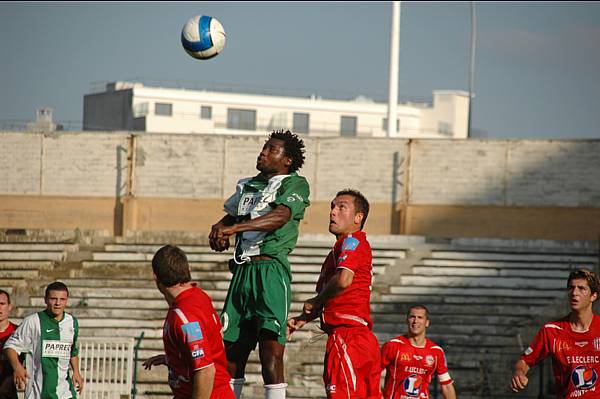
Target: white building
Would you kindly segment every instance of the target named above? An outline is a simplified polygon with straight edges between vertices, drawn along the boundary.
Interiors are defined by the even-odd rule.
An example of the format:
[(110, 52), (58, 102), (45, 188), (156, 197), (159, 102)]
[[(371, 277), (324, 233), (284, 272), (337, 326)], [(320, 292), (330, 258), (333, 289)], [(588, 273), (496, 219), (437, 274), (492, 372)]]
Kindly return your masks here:
[[(124, 130), (165, 133), (263, 134), (278, 129), (290, 129), (295, 133), (318, 137), (338, 136), (387, 137), (387, 103), (382, 103), (360, 96), (350, 101), (323, 99), (319, 97), (291, 97), (152, 87), (145, 87), (142, 83), (122, 82), (107, 83), (105, 91), (84, 96), (83, 130)], [(467, 132), (469, 99), (466, 91), (433, 91), (433, 106), (422, 103), (398, 104), (398, 138), (467, 138)]]

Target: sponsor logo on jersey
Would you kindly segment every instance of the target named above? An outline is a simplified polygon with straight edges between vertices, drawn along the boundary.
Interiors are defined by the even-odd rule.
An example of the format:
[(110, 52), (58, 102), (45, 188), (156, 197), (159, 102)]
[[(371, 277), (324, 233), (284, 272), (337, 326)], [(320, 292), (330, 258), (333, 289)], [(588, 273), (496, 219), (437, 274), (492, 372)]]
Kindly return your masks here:
[(355, 251), (359, 244), (359, 240), (353, 237), (348, 237), (343, 241), (342, 248), (342, 252), (347, 251)]
[(406, 394), (412, 397), (418, 397), (423, 384), (423, 380), (421, 376), (414, 374), (410, 374), (403, 382), (403, 388)]
[(586, 346), (588, 343), (587, 341), (584, 341), (580, 342), (575, 342), (575, 345), (581, 348), (582, 347)]
[(203, 358), (205, 354), (203, 349), (201, 348), (193, 350), (191, 352), (192, 359), (196, 359)]
[(253, 211), (256, 212), (260, 211), (268, 207), (268, 204), (272, 202), (275, 198), (275, 193), (250, 192), (243, 194), (240, 200), (238, 208), (238, 214), (241, 216), (246, 215)]
[(202, 331), (200, 327), (199, 322), (196, 321), (188, 323), (182, 325), (182, 329), (186, 337), (186, 341), (189, 343), (190, 342), (198, 341), (203, 339)]
[(418, 355), (413, 355), (413, 358), (420, 361), (421, 359), (422, 361), (423, 357)]
[(327, 384), (326, 387), (326, 391), (331, 393), (335, 393), (336, 391), (336, 385), (334, 384)]
[(410, 355), (407, 353), (401, 353), (400, 358), (401, 361), (404, 362), (409, 362), (410, 360)]
[(51, 358), (71, 358), (71, 343), (66, 342), (62, 342), (58, 340), (43, 340), (42, 345), (42, 357)]
[(592, 340), (593, 344), (594, 350), (599, 351), (600, 351), (600, 337), (597, 337)]
[(570, 364), (574, 364), (597, 363), (595, 364), (600, 363), (600, 356), (584, 355), (578, 356), (580, 355), (576, 355), (574, 356), (566, 356), (567, 363)]
[(432, 355), (427, 355), (425, 360), (426, 360), (427, 365), (431, 366), (432, 365), (434, 364), (434, 359)]
[(594, 368), (586, 366), (578, 366), (572, 371), (571, 380), (575, 388), (580, 389), (584, 389), (586, 390), (592, 388), (595, 384), (598, 378), (597, 374)]

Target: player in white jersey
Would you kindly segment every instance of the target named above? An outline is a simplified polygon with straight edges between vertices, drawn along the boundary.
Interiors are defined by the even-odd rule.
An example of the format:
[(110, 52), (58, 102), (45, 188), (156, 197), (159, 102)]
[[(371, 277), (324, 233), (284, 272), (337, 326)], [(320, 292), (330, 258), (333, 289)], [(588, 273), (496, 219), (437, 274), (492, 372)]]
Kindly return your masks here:
[[(76, 398), (76, 391), (80, 393), (83, 389), (84, 381), (79, 370), (79, 361), (77, 344), (78, 334), (78, 323), (75, 317), (65, 312), (68, 299), (68, 289), (63, 282), (53, 282), (46, 289), (45, 296), (46, 310), (25, 317), (21, 324), (4, 345), (4, 351), (14, 371), (14, 381), (19, 390), (25, 386), (25, 399), (63, 399)], [(26, 354), (25, 368), (21, 363), (18, 356), (22, 353)]]

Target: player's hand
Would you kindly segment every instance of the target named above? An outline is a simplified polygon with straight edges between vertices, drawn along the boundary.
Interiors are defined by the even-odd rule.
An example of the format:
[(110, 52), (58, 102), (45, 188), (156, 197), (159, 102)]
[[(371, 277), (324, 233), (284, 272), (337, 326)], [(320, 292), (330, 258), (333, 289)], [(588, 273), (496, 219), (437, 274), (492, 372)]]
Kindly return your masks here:
[(14, 371), (13, 376), (13, 380), (15, 385), (18, 390), (24, 390), (26, 385), (27, 379), (30, 378), (25, 368), (21, 365), (16, 369)]
[(511, 387), (514, 392), (518, 392), (526, 388), (526, 387), (528, 383), (528, 378), (524, 373), (520, 372), (515, 372), (513, 375), (511, 382)]
[(318, 302), (317, 297), (307, 299), (304, 303), (303, 308), (303, 314), (306, 318), (310, 318), (314, 313), (318, 311), (321, 306), (322, 305)]
[(166, 365), (166, 355), (162, 354), (161, 355), (157, 355), (149, 358), (142, 364), (146, 370), (151, 370), (152, 366), (165, 365)]
[(226, 226), (222, 223), (218, 223), (213, 225), (209, 234), (209, 242), (211, 249), (220, 252), (227, 250), (229, 247), (229, 237), (233, 234), (231, 226)]
[(77, 391), (80, 395), (82, 391), (85, 383), (81, 373), (77, 370), (73, 372), (72, 379), (72, 380)]
[(302, 315), (298, 315), (300, 316), (293, 317), (287, 320), (287, 332), (286, 334), (288, 342), (290, 340), (293, 333), (297, 330), (303, 327), (307, 322), (306, 318)]

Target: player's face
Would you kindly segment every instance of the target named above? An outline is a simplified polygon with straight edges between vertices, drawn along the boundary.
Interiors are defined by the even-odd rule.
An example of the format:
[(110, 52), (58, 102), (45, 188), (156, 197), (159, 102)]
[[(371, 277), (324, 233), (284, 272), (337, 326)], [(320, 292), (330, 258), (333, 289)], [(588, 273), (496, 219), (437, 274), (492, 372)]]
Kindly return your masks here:
[(0, 322), (7, 320), (12, 309), (12, 304), (9, 303), (8, 300), (7, 296), (4, 294), (0, 294)]
[(56, 317), (62, 316), (65, 310), (67, 303), (68, 299), (68, 295), (66, 291), (58, 290), (50, 290), (48, 295), (45, 299), (45, 304), (46, 302), (48, 312), (52, 314), (55, 318)]
[(416, 336), (424, 334), (427, 327), (429, 327), (429, 321), (427, 318), (426, 312), (424, 309), (417, 308), (411, 309), (409, 314), (407, 317), (407, 325), (411, 336)]
[(574, 279), (569, 282), (568, 294), (570, 309), (573, 311), (585, 310), (583, 309), (591, 308), (593, 302), (597, 297), (597, 293), (592, 293), (587, 280), (583, 279)]
[(336, 235), (335, 236), (349, 234), (357, 231), (360, 229), (360, 225), (362, 218), (362, 213), (356, 213), (354, 202), (354, 198), (350, 195), (339, 195), (331, 203), (329, 228), (329, 232)]
[(292, 163), (291, 158), (285, 155), (284, 142), (283, 140), (270, 138), (264, 145), (257, 159), (256, 168), (265, 175), (270, 175), (287, 174)]

